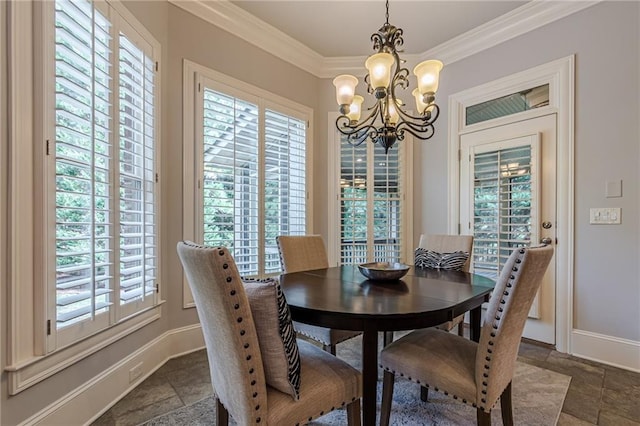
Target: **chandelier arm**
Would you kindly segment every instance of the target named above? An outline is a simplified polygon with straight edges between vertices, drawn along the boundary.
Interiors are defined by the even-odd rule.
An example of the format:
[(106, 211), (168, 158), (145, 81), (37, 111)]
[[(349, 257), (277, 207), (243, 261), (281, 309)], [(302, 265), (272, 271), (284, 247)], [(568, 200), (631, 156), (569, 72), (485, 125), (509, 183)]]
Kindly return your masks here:
[(412, 115), (400, 108), (397, 108), (398, 113), (404, 121), (423, 122), (423, 125), (430, 125), (436, 121), (440, 113), (440, 109), (438, 105), (434, 103), (429, 106), (433, 106), (433, 110), (431, 112), (427, 112), (425, 115), (415, 116)]
[(415, 137), (421, 140), (427, 140), (431, 138), (435, 133), (435, 129), (433, 123), (426, 125), (417, 129), (412, 126), (407, 122), (403, 121), (397, 125), (396, 129), (398, 134), (398, 139), (400, 140), (404, 139), (404, 132), (408, 132)]
[[(392, 67), (385, 69), (385, 79), (388, 78), (386, 72), (392, 72), (391, 79), (385, 88), (376, 81), (377, 88), (372, 87), (371, 77), (368, 72), (364, 78), (368, 94), (375, 94), (376, 104), (367, 110), (371, 111), (366, 118), (352, 122), (346, 114), (339, 116), (335, 123), (340, 133), (347, 136), (347, 142), (353, 145), (360, 145), (367, 139), (382, 146), (387, 154), (397, 141), (404, 140), (407, 133), (421, 140), (427, 140), (435, 134), (434, 124), (440, 113), (439, 107), (434, 102), (437, 85), (437, 74), (442, 67), (442, 63), (438, 61), (425, 61), (417, 66), (414, 72), (422, 76), (433, 67), (438, 68), (435, 72), (436, 83), (433, 91), (416, 98), (418, 111), (414, 114), (411, 110), (406, 112), (407, 104), (396, 97), (397, 88), (405, 90), (409, 88), (409, 70), (403, 66), (405, 62), (399, 57), (403, 44), (403, 30), (394, 26), (389, 23), (389, 0), (386, 0), (386, 22), (377, 32), (371, 35), (374, 50), (379, 54), (383, 53), (393, 57), (393, 65), (389, 64), (389, 59), (382, 60), (384, 55), (372, 60), (370, 71), (378, 66)], [(340, 101), (341, 97), (340, 86), (336, 83), (337, 77), (334, 81), (341, 110), (347, 109)], [(347, 90), (354, 91), (354, 87), (348, 87), (345, 83)], [(361, 101), (356, 106), (361, 108)], [(416, 71), (419, 67), (423, 71)], [(418, 96), (417, 92), (411, 95)]]

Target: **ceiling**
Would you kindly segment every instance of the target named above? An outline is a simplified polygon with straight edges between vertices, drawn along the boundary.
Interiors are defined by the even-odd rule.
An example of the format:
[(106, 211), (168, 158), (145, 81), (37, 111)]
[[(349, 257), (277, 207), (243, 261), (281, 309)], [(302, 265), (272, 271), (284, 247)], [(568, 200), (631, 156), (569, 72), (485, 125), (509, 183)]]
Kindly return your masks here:
[[(340, 1), (334, 0), (318, 1), (312, 0), (232, 0), (231, 3), (284, 33), (324, 57), (345, 57), (369, 55), (373, 53), (370, 38), (385, 22), (385, 3), (381, 0)], [(513, 1), (449, 0), (445, 1), (391, 0), (389, 7), (389, 23), (404, 30), (404, 50), (406, 54), (418, 54), (429, 50), (468, 31), (507, 13), (529, 2), (527, 1)]]
[[(385, 1), (379, 0), (167, 0), (173, 4), (289, 63), (320, 78), (330, 78), (347, 73), (362, 77), (367, 73), (363, 65), (367, 56), (374, 54), (370, 38), (385, 22)], [(404, 52), (400, 54), (408, 69), (424, 60), (437, 58), (447, 65), (475, 54), (598, 3), (602, 0), (391, 0), (389, 8), (389, 23), (404, 31)]]

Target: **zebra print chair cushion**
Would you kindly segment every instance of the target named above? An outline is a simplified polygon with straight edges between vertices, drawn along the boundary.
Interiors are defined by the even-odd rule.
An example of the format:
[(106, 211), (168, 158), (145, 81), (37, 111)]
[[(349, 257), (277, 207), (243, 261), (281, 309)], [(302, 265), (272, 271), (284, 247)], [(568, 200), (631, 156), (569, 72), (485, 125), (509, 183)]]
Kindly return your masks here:
[(421, 268), (435, 269), (452, 270), (461, 271), (469, 256), (469, 252), (457, 251), (450, 253), (441, 253), (422, 248), (415, 248), (415, 266)]
[(300, 380), (300, 356), (295, 331), (293, 327), (289, 306), (281, 289), (278, 280), (271, 278), (261, 280), (242, 278), (254, 321), (264, 368), (266, 381), (268, 385), (292, 396), (295, 400), (299, 400)]

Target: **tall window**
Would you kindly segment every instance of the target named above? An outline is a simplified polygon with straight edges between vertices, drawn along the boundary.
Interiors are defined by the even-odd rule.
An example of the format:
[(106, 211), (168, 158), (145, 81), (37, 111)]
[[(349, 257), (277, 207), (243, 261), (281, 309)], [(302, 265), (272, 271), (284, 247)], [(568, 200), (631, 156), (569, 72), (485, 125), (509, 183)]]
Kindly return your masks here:
[(355, 147), (342, 140), (340, 144), (340, 188), (339, 192), (340, 238), (339, 242), (340, 250), (339, 263), (344, 264), (354, 264), (375, 261), (406, 261), (405, 251), (408, 246), (405, 213), (405, 185), (402, 155), (403, 146), (399, 145), (385, 154), (384, 150), (370, 143), (365, 143)]
[(55, 0), (52, 24), (54, 28), (54, 75), (44, 77), (54, 99), (55, 109), (52, 113), (55, 135), (49, 154), (54, 176), (47, 183), (55, 197), (51, 214), (55, 223), (55, 247), (51, 247), (50, 264), (55, 276), (55, 328), (58, 344), (67, 344), (111, 325), (156, 303), (158, 244), (156, 181), (156, 68), (152, 47), (123, 20), (109, 21), (108, 5), (82, 0)]
[(221, 84), (203, 77), (196, 100), (201, 112), (195, 126), (201, 131), (201, 138), (197, 137), (201, 175), (198, 179), (198, 239), (207, 245), (228, 247), (232, 251), (241, 275), (258, 276), (280, 272), (279, 256), (275, 238), (279, 235), (304, 235), (307, 231), (307, 190), (306, 186), (307, 136), (307, 117), (303, 114), (267, 102), (260, 97)]

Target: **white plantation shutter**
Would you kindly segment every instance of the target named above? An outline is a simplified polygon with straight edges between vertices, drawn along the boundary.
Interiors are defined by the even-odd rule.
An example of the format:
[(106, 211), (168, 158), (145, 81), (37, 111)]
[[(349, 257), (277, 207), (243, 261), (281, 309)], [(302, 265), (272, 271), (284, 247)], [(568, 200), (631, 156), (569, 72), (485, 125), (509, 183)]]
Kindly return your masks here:
[(532, 172), (535, 168), (532, 161), (535, 149), (534, 144), (516, 147), (475, 153), (472, 160), (472, 168), (474, 175), (473, 210), (473, 225), (474, 243), (472, 263), (474, 272), (495, 279), (514, 248), (531, 245), (532, 239), (532, 217), (536, 216), (538, 194), (535, 193), (537, 174)]
[(290, 117), (284, 114), (267, 109), (265, 113), (265, 191), (264, 206), (265, 228), (264, 236), (265, 258), (265, 274), (274, 273), (281, 270), (276, 238), (279, 235), (304, 235), (306, 231), (306, 197), (305, 162), (306, 123), (302, 120)]
[(155, 178), (156, 144), (155, 124), (156, 104), (156, 72), (151, 47), (125, 20), (109, 20), (117, 15), (106, 3), (81, 0), (57, 0), (53, 3), (55, 71), (54, 154), (55, 168), (55, 294), (56, 345), (60, 347), (107, 327), (156, 303), (157, 251), (157, 199)]
[(365, 263), (369, 259), (367, 222), (368, 223), (367, 213), (370, 207), (368, 202), (366, 185), (368, 176), (367, 167), (367, 144), (353, 146), (343, 141), (341, 145), (340, 204), (341, 208), (340, 221), (341, 234), (340, 243), (340, 264), (348, 264)]
[[(124, 34), (120, 32), (119, 41), (119, 115), (120, 119), (119, 168), (119, 207), (120, 243), (119, 247), (120, 297), (120, 304), (135, 304), (134, 311), (155, 301), (157, 269), (157, 236), (155, 202), (155, 153), (154, 110), (155, 64), (145, 51), (138, 47)], [(147, 51), (151, 50), (150, 46), (145, 46)]]
[(376, 145), (369, 143), (353, 146), (342, 140), (340, 147), (340, 250), (340, 264), (354, 264), (375, 261), (402, 261), (403, 247), (407, 244), (403, 240), (404, 231), (403, 214), (403, 184), (400, 146), (392, 148), (387, 155), (382, 149), (375, 149)]
[(373, 216), (374, 261), (401, 261), (401, 235), (405, 225), (402, 220), (402, 204), (401, 200), (402, 194), (399, 152), (399, 146), (385, 154), (383, 149), (374, 149), (374, 174), (373, 207), (370, 212)]
[(227, 246), (233, 254), (240, 273), (245, 276), (261, 276), (278, 273), (281, 269), (276, 239), (277, 235), (304, 235), (307, 230), (306, 177), (307, 121), (305, 117), (286, 113), (274, 106), (265, 107), (264, 99), (227, 85), (202, 76), (198, 103), (202, 121), (197, 124), (201, 138), (197, 160), (202, 174), (202, 181), (198, 203), (198, 228), (204, 244), (210, 246)]
[(113, 280), (113, 226), (109, 210), (113, 207), (112, 190), (113, 180), (110, 173), (111, 134), (112, 130), (110, 96), (112, 54), (110, 50), (110, 25), (104, 16), (87, 2), (56, 1), (55, 6), (55, 110), (56, 233), (56, 321), (59, 328), (101, 315), (112, 304)]
[(203, 95), (203, 171), (203, 243), (212, 246), (226, 246), (233, 254), (241, 275), (255, 275), (259, 273), (258, 260), (259, 240), (258, 217), (259, 213), (258, 188), (258, 109), (257, 105), (205, 88)]

